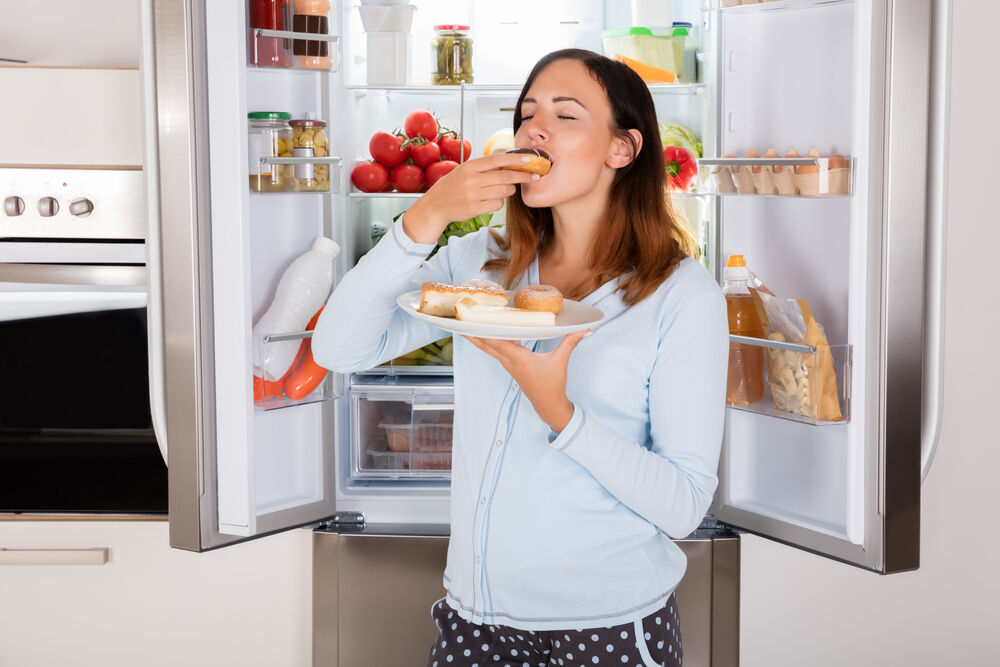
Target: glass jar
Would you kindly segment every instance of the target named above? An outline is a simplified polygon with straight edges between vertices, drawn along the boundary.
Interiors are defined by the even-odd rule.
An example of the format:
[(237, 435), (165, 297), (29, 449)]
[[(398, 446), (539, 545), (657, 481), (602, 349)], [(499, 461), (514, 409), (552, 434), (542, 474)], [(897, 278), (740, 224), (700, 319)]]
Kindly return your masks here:
[(288, 191), (292, 189), (291, 165), (281, 165), (261, 164), (260, 159), (264, 157), (293, 157), (292, 142), (293, 133), (289, 122), (291, 115), (285, 112), (250, 112), (248, 116), (248, 165), (250, 190), (257, 192), (279, 192)]
[[(327, 123), (321, 120), (308, 118), (291, 120), (293, 157), (327, 157), (329, 153), (329, 143), (325, 128)], [(294, 166), (292, 172), (292, 188), (297, 191), (328, 191), (330, 187), (330, 166), (326, 164), (303, 164)]]
[(457, 85), (463, 83), (469, 84), (473, 83), (472, 47), (472, 40), (468, 35), (471, 26), (465, 25), (438, 25), (433, 27), (436, 34), (432, 46), (432, 83), (438, 85)]
[[(329, 15), (331, 3), (327, 0), (292, 0), (292, 31), (299, 33), (308, 33), (326, 36), (329, 34)], [(296, 39), (292, 42), (294, 66), (298, 68), (319, 69), (332, 70), (332, 60), (329, 41)]]
[[(291, 63), (291, 56), (289, 52), (289, 41), (281, 38), (257, 36), (252, 29), (249, 46), (250, 52), (249, 56), (251, 64), (262, 67), (289, 67)], [(288, 12), (288, 0), (250, 0), (250, 28), (255, 29), (284, 30), (291, 29), (286, 24)]]

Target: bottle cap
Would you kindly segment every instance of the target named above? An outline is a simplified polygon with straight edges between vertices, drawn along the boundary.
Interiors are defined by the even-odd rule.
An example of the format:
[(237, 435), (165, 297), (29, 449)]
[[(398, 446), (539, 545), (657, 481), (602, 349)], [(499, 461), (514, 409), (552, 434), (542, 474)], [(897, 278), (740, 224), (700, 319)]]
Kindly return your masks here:
[(312, 248), (328, 254), (335, 258), (340, 253), (340, 248), (338, 244), (331, 239), (323, 236), (318, 236), (314, 242)]
[(734, 254), (729, 256), (724, 272), (724, 281), (749, 281), (749, 271), (746, 266), (744, 256), (740, 254)]

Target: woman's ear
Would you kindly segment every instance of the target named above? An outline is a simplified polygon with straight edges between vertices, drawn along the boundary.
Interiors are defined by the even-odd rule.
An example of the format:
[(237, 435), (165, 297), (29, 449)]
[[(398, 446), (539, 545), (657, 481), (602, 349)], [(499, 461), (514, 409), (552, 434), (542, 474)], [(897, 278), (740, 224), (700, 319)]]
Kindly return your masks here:
[(630, 129), (627, 133), (631, 136), (634, 143), (634, 150), (632, 143), (620, 137), (614, 137), (612, 142), (606, 162), (608, 166), (616, 169), (624, 167), (631, 163), (642, 148), (642, 135), (640, 131), (636, 129)]

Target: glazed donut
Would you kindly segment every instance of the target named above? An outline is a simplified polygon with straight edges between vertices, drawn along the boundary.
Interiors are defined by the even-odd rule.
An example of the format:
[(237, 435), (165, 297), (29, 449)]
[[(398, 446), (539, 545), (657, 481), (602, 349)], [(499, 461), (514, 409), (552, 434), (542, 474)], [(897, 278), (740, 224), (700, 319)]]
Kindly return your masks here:
[(544, 151), (539, 149), (523, 148), (517, 148), (506, 151), (506, 154), (525, 154), (531, 156), (531, 160), (523, 164), (504, 167), (509, 170), (522, 171), (533, 173), (542, 176), (546, 175), (549, 171), (552, 164), (550, 156)]
[(520, 309), (558, 313), (562, 309), (563, 297), (560, 291), (552, 286), (539, 284), (526, 286), (517, 291), (514, 296), (514, 306)]

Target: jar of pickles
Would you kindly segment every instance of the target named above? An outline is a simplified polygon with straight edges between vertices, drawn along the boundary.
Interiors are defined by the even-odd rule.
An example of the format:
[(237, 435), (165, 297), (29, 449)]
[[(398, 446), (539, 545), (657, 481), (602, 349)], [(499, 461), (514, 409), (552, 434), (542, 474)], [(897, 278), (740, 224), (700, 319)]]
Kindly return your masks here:
[(438, 85), (457, 85), (462, 83), (473, 84), (472, 47), (472, 40), (468, 35), (471, 26), (465, 25), (438, 25), (434, 27), (436, 35), (432, 45), (432, 83)]
[(291, 115), (285, 112), (250, 112), (248, 116), (248, 152), (249, 186), (251, 191), (260, 192), (280, 192), (292, 190), (292, 174), (290, 165), (261, 164), (260, 159), (266, 157), (292, 157), (293, 132), (289, 122)]
[[(326, 130), (327, 122), (320, 120), (308, 118), (291, 120), (293, 157), (327, 157), (329, 153), (329, 145)], [(330, 187), (330, 166), (326, 164), (310, 164), (294, 165), (292, 173), (292, 188), (297, 191), (328, 191)]]

